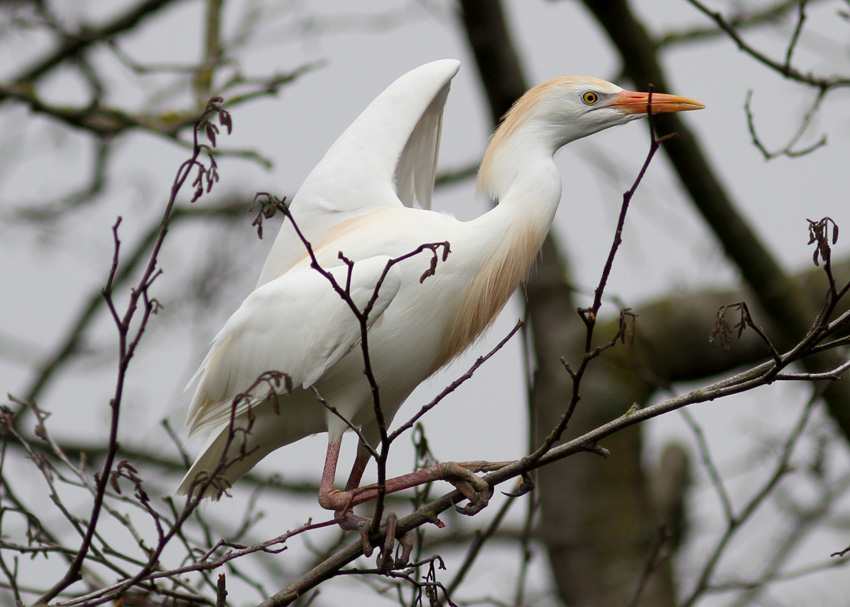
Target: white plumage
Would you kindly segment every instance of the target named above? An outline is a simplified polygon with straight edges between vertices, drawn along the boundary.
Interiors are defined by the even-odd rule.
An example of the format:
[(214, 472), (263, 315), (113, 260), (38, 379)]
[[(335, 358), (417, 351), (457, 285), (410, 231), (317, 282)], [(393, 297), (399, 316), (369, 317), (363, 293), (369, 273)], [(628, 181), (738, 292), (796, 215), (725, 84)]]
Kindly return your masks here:
[[(425, 243), (450, 242), (451, 253), (423, 283), (419, 279), (432, 262), (428, 251), (393, 265), (369, 319), (369, 352), (386, 419), (390, 422), (405, 398), (422, 381), (465, 349), (486, 329), (527, 274), (548, 231), (561, 196), (561, 181), (551, 156), (565, 143), (647, 114), (647, 94), (628, 92), (601, 80), (580, 77), (555, 79), (530, 90), (511, 110), (492, 139), (479, 172), (479, 188), (499, 204), (475, 220), (464, 222), (430, 210), (443, 104), (460, 62), (445, 59), (416, 68), (389, 86), (336, 141), (299, 189), (289, 209), (323, 268), (331, 269), (338, 282), (347, 270), (338, 253), (354, 261), (352, 294), (359, 307), (366, 304), (387, 260), (405, 255)], [(357, 320), (311, 265), (305, 247), (287, 220), (283, 225), (261, 273), (257, 287), (221, 331), (197, 375), (201, 379), (188, 417), (194, 432), (211, 430), (213, 435), (177, 490), (182, 494), (215, 469), (229, 444), (228, 459), (237, 459), (207, 492), (211, 496), (235, 481), (272, 450), (316, 432), (329, 432), (329, 449), (319, 502), (343, 513), (368, 495), (356, 491), (368, 454), (361, 448), (345, 493), (332, 487), (340, 441), (348, 425), (318, 403), (311, 385), (373, 444), (379, 439), (369, 384), (364, 375)], [(289, 374), (293, 381), (293, 392), (257, 398), (236, 408), (236, 427), (251, 430), (228, 441), (232, 399), (252, 384), (260, 373), (273, 370)], [(653, 94), (653, 113), (697, 109), (703, 106), (686, 98)], [(393, 483), (392, 491), (424, 480), (420, 473), (414, 481)]]
[[(281, 395), (288, 393), (284, 386), (289, 383), (296, 389), (307, 389), (320, 379), (325, 372), (361, 342), (361, 328), (358, 319), (327, 278), (309, 267), (299, 267), (260, 287), (250, 294), (215, 338), (211, 349), (187, 388), (200, 379), (186, 419), (194, 434), (220, 428), (229, 422), (232, 409), (229, 404), (255, 382), (262, 373), (271, 370), (285, 370), (290, 379), (277, 391)], [(331, 267), (329, 272), (343, 289), (348, 285), (351, 300), (361, 312), (366, 308), (384, 271), (388, 270), (366, 323), (371, 328), (396, 295), (401, 283), (401, 274), (396, 266), (388, 267), (390, 257), (377, 256), (359, 262), (350, 269), (346, 266)], [(268, 390), (257, 390), (257, 396), (242, 400), (234, 410), (237, 417), (268, 398)], [(313, 317), (316, 322), (304, 322)]]

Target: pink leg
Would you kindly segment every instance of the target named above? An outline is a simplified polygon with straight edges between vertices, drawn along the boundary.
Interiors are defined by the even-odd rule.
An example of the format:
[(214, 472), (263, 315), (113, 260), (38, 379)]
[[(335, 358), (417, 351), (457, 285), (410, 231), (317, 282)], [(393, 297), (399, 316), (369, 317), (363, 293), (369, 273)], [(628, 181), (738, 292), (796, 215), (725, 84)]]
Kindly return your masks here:
[(329, 441), (318, 498), (320, 505), (325, 509), (335, 511), (335, 517), (341, 526), (347, 530), (357, 530), (362, 528), (371, 520), (351, 513), (353, 495), (350, 490), (358, 486), (369, 460), (368, 454), (358, 454), (347, 482), (345, 491), (340, 491), (335, 484), (335, 478), (341, 444), (341, 439), (335, 442)]
[(322, 507), (329, 510), (342, 511), (347, 511), (350, 507), (350, 497), (336, 488), (335, 483), (336, 470), (340, 452), (341, 440), (334, 442), (329, 440), (322, 478), (321, 479), (318, 500)]
[[(375, 498), (378, 494), (378, 485), (374, 484), (363, 487), (358, 487), (369, 458), (367, 453), (358, 453), (343, 492), (335, 487), (335, 478), (342, 440), (329, 441), (320, 487), (318, 501), (323, 508), (335, 511), (335, 518), (343, 529), (360, 530), (365, 555), (370, 555), (373, 549), (366, 532), (370, 520), (356, 515), (350, 511), (353, 506)], [(455, 485), (469, 501), (469, 506), (460, 511), (467, 514), (474, 514), (486, 506), (490, 495), (489, 485), (474, 473), (496, 470), (504, 466), (507, 462), (494, 463), (478, 461), (457, 463), (445, 462), (398, 477), (386, 480), (385, 485), (386, 493), (392, 493), (437, 480), (446, 480)], [(413, 545), (403, 537), (396, 538), (395, 529), (398, 519), (391, 512), (387, 518), (383, 554), (378, 567), (385, 570), (395, 566), (402, 566), (406, 563)], [(397, 538), (403, 546), (402, 556), (394, 565), (391, 561), (391, 550)]]
[(358, 453), (353, 466), (348, 480), (345, 487), (345, 491), (349, 491), (358, 487), (362, 478), (362, 476), (369, 461), (370, 457), (368, 453)]
[[(505, 463), (478, 462), (445, 462), (404, 475), (387, 480), (385, 486), (387, 494), (393, 493), (437, 480), (446, 480), (455, 485), (471, 503), (465, 511), (471, 515), (485, 507), (489, 499), (489, 486), (480, 477), (476, 476), (476, 472), (496, 470), (505, 465)], [(357, 487), (368, 462), (368, 455), (358, 454), (344, 491), (337, 489), (335, 485), (335, 477), (341, 441), (329, 442), (319, 495), (319, 503), (324, 508), (336, 511), (343, 519), (353, 506), (375, 498), (378, 494), (378, 486), (374, 484), (363, 487)]]
[[(329, 441), (319, 493), (318, 500), (321, 506), (326, 509), (335, 511), (335, 519), (342, 528), (346, 530), (360, 532), (363, 551), (366, 556), (370, 556), (373, 549), (366, 532), (371, 520), (357, 515), (350, 511), (352, 495), (349, 489), (358, 485), (368, 462), (368, 454), (364, 455), (358, 454), (346, 485), (346, 491), (339, 491), (335, 485), (335, 476), (341, 445), (341, 439), (335, 442)], [(392, 546), (395, 540), (395, 527), (388, 527), (385, 542)], [(387, 560), (392, 551), (385, 551), (385, 558), (381, 559), (382, 566), (387, 567)]]
[[(473, 514), (481, 510), (487, 505), (489, 498), (489, 487), (486, 482), (475, 474), (476, 472), (493, 471), (505, 466), (509, 462), (496, 462), (476, 461), (474, 462), (445, 462), (404, 475), (390, 479), (385, 482), (386, 493), (389, 494), (438, 480), (444, 480), (453, 484), (471, 503), (462, 513)], [(350, 507), (375, 498), (378, 494), (378, 484), (347, 490), (351, 495), (347, 502)]]

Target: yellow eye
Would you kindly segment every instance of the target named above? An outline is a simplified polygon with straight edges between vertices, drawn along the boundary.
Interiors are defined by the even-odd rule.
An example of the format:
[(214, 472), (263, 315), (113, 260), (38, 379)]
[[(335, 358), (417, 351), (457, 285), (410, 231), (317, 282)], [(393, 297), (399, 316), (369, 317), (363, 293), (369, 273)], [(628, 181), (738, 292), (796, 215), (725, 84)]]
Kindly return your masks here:
[(593, 105), (600, 99), (597, 93), (590, 91), (586, 91), (588, 92), (583, 93), (582, 98), (583, 102), (588, 105)]

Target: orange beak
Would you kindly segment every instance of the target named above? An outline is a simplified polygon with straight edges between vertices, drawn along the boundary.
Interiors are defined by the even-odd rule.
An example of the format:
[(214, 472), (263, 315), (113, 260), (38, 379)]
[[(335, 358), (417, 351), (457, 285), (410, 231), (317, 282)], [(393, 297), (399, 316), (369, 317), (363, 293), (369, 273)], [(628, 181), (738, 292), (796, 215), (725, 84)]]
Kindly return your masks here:
[[(704, 105), (692, 99), (674, 95), (659, 93), (651, 93), (651, 106), (653, 114), (685, 111), (703, 109)], [(624, 91), (615, 97), (608, 107), (615, 107), (628, 114), (647, 114), (650, 101), (650, 93)]]

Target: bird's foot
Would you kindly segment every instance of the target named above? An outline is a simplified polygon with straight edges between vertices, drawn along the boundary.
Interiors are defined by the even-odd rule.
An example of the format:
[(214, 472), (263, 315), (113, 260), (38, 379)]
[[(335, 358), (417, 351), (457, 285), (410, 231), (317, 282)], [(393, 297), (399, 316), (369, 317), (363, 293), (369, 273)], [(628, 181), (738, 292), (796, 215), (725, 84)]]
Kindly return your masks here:
[[(492, 493), (492, 487), (476, 473), (495, 471), (511, 462), (472, 461), (468, 462), (443, 462), (385, 482), (383, 489), (387, 494), (437, 480), (444, 480), (454, 485), (469, 502), (465, 507), (456, 507), (457, 512), (471, 516), (479, 512), (487, 506)], [(365, 555), (370, 556), (374, 548), (368, 537), (371, 519), (356, 515), (351, 511), (354, 506), (376, 497), (379, 493), (379, 486), (373, 485), (353, 488), (349, 486), (343, 492), (333, 486), (332, 481), (325, 483), (324, 478), (319, 494), (319, 502), (322, 507), (334, 511), (337, 522), (344, 530), (359, 531)], [(379, 565), (381, 569), (405, 566), (413, 546), (402, 536), (396, 536), (398, 518), (390, 514), (382, 524), (381, 529), (384, 540)], [(392, 563), (392, 549), (397, 538), (402, 550), (401, 557)], [(434, 523), (441, 525), (438, 520)]]
[[(380, 526), (379, 533), (383, 538), (377, 560), (377, 568), (384, 572), (405, 567), (408, 563), (413, 547), (412, 540), (405, 534), (398, 534), (398, 516), (390, 511)], [(375, 547), (369, 537), (369, 529), (373, 520), (366, 517), (358, 516), (349, 510), (335, 512), (335, 519), (341, 528), (348, 531), (355, 531), (359, 532), (364, 556), (370, 557)], [(402, 552), (397, 558), (393, 559), (394, 548), (397, 540)]]
[[(389, 571), (393, 569), (401, 569), (407, 566), (413, 547), (413, 543), (406, 533), (398, 534), (398, 516), (390, 511), (381, 527), (381, 529), (384, 534), (384, 541), (377, 562), (379, 571)], [(401, 551), (400, 555), (393, 559), (394, 547), (397, 540)]]
[(436, 465), (444, 470), (442, 478), (451, 483), (467, 498), (468, 504), (464, 507), (454, 507), (457, 512), (471, 516), (478, 513), (488, 505), (492, 492), (492, 487), (483, 479), (475, 473), (497, 471), (511, 462), (504, 462), (471, 461), (473, 462), (447, 462)]

